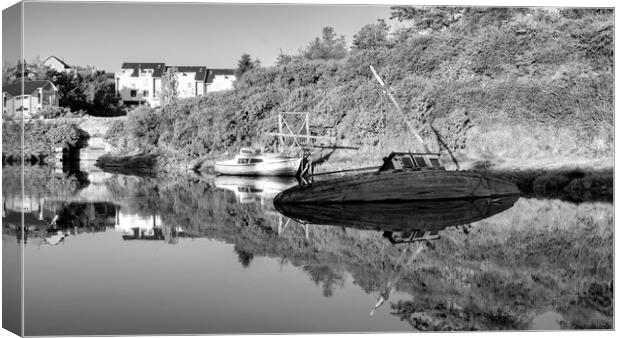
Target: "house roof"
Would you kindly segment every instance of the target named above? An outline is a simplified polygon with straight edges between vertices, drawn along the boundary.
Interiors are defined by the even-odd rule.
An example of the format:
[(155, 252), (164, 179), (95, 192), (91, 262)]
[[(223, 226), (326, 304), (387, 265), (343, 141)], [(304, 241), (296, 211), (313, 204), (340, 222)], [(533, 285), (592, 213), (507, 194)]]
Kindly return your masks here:
[(138, 77), (138, 69), (154, 69), (152, 76), (155, 77), (161, 77), (165, 69), (165, 63), (134, 63), (126, 62), (122, 64), (121, 69), (133, 69), (132, 77)]
[(198, 81), (206, 81), (207, 75), (207, 68), (204, 66), (166, 66), (166, 70), (167, 70), (173, 67), (177, 69), (177, 72), (185, 72), (189, 73), (193, 72), (196, 73), (195, 76), (195, 80)]
[(45, 63), (49, 60), (53, 58), (54, 59), (61, 63), (64, 67), (66, 69), (71, 69), (72, 67), (67, 64), (62, 60), (57, 57), (53, 56), (48, 57), (43, 63)]
[[(52, 83), (47, 80), (37, 80), (33, 81), (23, 81), (23, 92), (25, 95), (29, 95), (33, 92), (39, 88), (45, 87), (47, 85)], [(4, 93), (5, 91), (12, 96), (22, 95), (22, 81), (16, 83), (8, 85), (2, 87)]]
[(234, 75), (235, 70), (233, 69), (209, 69), (209, 71), (206, 82), (208, 83), (212, 83), (213, 81), (214, 76), (219, 75)]

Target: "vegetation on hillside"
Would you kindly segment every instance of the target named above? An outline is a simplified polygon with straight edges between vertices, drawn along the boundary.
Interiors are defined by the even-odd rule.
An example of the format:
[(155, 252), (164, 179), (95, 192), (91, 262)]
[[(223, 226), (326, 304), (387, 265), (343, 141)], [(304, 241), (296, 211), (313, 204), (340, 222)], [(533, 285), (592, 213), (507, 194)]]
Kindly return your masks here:
[(9, 121), (3, 122), (2, 129), (2, 151), (3, 159), (19, 161), (23, 150), (24, 160), (28, 161), (32, 158), (40, 159), (44, 159), (55, 153), (55, 148), (61, 148), (67, 150), (79, 147), (79, 143), (86, 138), (85, 133), (74, 124), (69, 122), (63, 122), (51, 124), (46, 123), (40, 120), (33, 120), (23, 124), (23, 135), (22, 132), (22, 124), (14, 121)]
[(393, 7), (393, 17), (405, 26), (389, 35), (389, 26), (382, 20), (365, 26), (354, 36), (353, 48), (345, 54), (324, 52), (342, 45), (333, 30), (327, 29), (299, 55), (281, 55), (274, 66), (245, 68), (233, 91), (196, 98), (176, 101), (157, 109), (141, 108), (131, 112), (125, 128), (126, 136), (134, 146), (156, 150), (171, 162), (214, 156), (250, 143), (273, 144), (263, 133), (276, 129), (275, 114), (280, 111), (313, 111), (312, 126), (315, 133), (337, 137), (338, 143), (361, 147), (362, 151), (355, 154), (340, 152), (331, 158), (344, 161), (352, 157), (374, 159), (388, 151), (396, 149), (419, 149), (372, 77), (369, 66), (373, 65), (394, 90), (398, 100), (427, 141), (439, 150), (438, 134), (449, 149), (456, 152), (459, 159), (489, 161), (494, 164), (507, 159), (521, 160), (547, 156), (587, 156), (610, 157), (613, 145), (613, 11), (596, 9), (560, 10), (513, 8), (431, 8)]

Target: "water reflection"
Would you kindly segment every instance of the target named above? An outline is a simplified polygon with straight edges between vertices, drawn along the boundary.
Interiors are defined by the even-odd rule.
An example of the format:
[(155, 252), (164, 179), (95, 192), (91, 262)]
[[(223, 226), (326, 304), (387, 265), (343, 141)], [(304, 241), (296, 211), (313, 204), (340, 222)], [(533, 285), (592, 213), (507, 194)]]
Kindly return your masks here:
[(214, 178), (215, 187), (231, 191), (235, 194), (238, 203), (258, 203), (264, 208), (270, 208), (274, 197), (280, 192), (290, 187), (294, 186), (298, 183), (294, 178), (278, 177), (249, 177), (227, 176), (218, 176)]
[(512, 207), (519, 198), (517, 195), (491, 198), (420, 201), (414, 201), (390, 203), (354, 203), (344, 204), (340, 203), (318, 204), (276, 204), (276, 208), (284, 215), (304, 224), (319, 224), (379, 231), (383, 231), (384, 237), (388, 238), (392, 243), (399, 243), (423, 240), (437, 239), (439, 231), (451, 226), (466, 225), (494, 215)]
[[(24, 202), (26, 276), (27, 334), (99, 334), (299, 332), (438, 330), (496, 330), (568, 328), (610, 328), (613, 316), (613, 205), (605, 203), (574, 204), (560, 201), (508, 198), (379, 205), (299, 206), (274, 208), (270, 199), (295, 181), (223, 177), (209, 178), (204, 177), (155, 179), (121, 175), (59, 173), (37, 167), (28, 167)], [(20, 241), (21, 188), (14, 182), (19, 168), (4, 167), (3, 172), (3, 239)], [(67, 317), (77, 318), (75, 326), (59, 325)], [(53, 313), (35, 309), (56, 308)], [(67, 261), (59, 268), (55, 261)], [(161, 318), (155, 324), (148, 318)], [(91, 318), (109, 318), (102, 322)]]

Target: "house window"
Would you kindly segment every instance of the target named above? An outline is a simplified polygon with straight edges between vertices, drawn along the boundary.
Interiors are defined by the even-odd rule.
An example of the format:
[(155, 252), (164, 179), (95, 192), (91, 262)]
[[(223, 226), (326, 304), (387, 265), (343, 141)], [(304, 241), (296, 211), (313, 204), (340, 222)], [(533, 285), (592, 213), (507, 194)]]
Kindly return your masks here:
[(136, 97), (137, 95), (137, 91), (135, 90), (131, 90), (130, 92), (130, 96), (132, 97)]
[(149, 90), (144, 90), (143, 93), (143, 97), (148, 97), (149, 95)]

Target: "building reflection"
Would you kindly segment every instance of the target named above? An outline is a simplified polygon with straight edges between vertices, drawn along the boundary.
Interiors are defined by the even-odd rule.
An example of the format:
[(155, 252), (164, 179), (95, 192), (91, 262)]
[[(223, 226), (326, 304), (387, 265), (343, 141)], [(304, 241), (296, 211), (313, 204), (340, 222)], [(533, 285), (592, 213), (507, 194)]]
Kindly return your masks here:
[(148, 215), (133, 213), (126, 211), (120, 206), (115, 206), (115, 222), (114, 227), (115, 231), (122, 233), (123, 240), (146, 240), (165, 241), (170, 244), (174, 244), (178, 243), (178, 237), (188, 237), (182, 227), (168, 225), (163, 222), (161, 216), (156, 214), (152, 214)]

